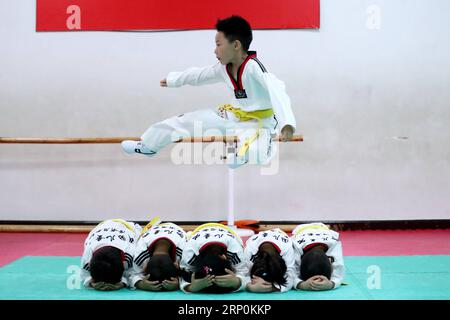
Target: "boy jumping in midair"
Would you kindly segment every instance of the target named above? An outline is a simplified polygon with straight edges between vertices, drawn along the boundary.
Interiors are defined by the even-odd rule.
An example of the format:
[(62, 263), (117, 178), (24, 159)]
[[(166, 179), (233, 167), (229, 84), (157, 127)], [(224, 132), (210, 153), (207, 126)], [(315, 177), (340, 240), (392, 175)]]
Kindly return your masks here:
[(231, 94), (232, 103), (220, 106), (216, 108), (196, 111), (173, 117), (152, 125), (141, 137), (140, 141), (127, 140), (122, 142), (123, 149), (128, 153), (140, 153), (152, 157), (165, 146), (179, 139), (181, 135), (193, 136), (195, 123), (202, 123), (202, 130), (215, 129), (226, 135), (231, 132), (239, 138), (237, 148), (227, 155), (227, 164), (232, 168), (238, 167), (248, 162), (265, 165), (274, 157), (276, 144), (271, 140), (280, 129), (280, 141), (291, 139), (297, 125), (292, 111), (289, 97), (286, 93), (284, 83), (271, 74), (258, 59), (255, 51), (248, 51), (253, 38), (251, 28), (248, 22), (239, 16), (232, 16), (217, 22), (216, 27), (217, 32), (215, 38), (216, 46), (215, 53), (219, 63), (211, 66), (200, 68), (190, 68), (182, 72), (170, 72), (166, 79), (159, 81), (162, 87), (179, 87), (185, 85), (202, 85), (223, 82)]

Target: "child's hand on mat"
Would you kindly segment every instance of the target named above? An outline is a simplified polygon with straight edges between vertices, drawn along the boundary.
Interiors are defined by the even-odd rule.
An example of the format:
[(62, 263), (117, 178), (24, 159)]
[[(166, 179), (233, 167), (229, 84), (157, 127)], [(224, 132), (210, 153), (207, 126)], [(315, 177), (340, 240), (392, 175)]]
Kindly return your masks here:
[(252, 292), (262, 292), (260, 293), (267, 292), (272, 292), (273, 290), (273, 288), (272, 283), (268, 282), (261, 278), (256, 276), (253, 276), (251, 282), (247, 284), (247, 289)]
[(165, 87), (167, 87), (167, 81), (168, 80), (164, 79), (160, 81), (160, 86)]
[(172, 277), (171, 280), (164, 280), (162, 283), (162, 285), (166, 290), (171, 291), (177, 290), (179, 287), (179, 282), (178, 278)]
[(235, 289), (239, 288), (241, 284), (241, 280), (235, 274), (232, 270), (226, 269), (225, 270), (227, 274), (226, 275), (218, 276), (215, 277), (214, 282), (216, 284), (220, 287), (230, 287)]
[(162, 285), (159, 281), (149, 281), (148, 278), (150, 276), (148, 276), (142, 280), (140, 280), (136, 283), (136, 287), (139, 289), (147, 291), (159, 291), (161, 290), (163, 286)]
[(334, 283), (327, 279), (326, 277), (322, 276), (313, 276), (307, 280), (300, 283), (297, 286), (298, 289), (305, 290), (317, 291), (328, 290), (332, 289), (334, 287)]
[(329, 290), (333, 288), (334, 287), (334, 283), (326, 278), (325, 276), (314, 276), (313, 278), (312, 276), (311, 288), (316, 291)]
[(313, 290), (312, 285), (313, 279), (316, 277), (312, 277), (304, 281), (300, 282), (297, 286), (297, 289), (304, 290), (308, 290), (306, 291)]
[(191, 284), (186, 287), (186, 290), (192, 292), (197, 292), (212, 285), (215, 277), (211, 275), (207, 275), (206, 277), (200, 279), (196, 279), (194, 274), (192, 274), (191, 280)]
[(286, 125), (282, 128), (281, 133), (280, 140), (283, 141), (285, 141), (291, 139), (293, 137), (294, 129), (291, 125)]
[(117, 284), (113, 284), (102, 282), (91, 282), (91, 285), (94, 289), (102, 291), (109, 291), (118, 290), (126, 286), (125, 285), (125, 284), (121, 282), (115, 283)]

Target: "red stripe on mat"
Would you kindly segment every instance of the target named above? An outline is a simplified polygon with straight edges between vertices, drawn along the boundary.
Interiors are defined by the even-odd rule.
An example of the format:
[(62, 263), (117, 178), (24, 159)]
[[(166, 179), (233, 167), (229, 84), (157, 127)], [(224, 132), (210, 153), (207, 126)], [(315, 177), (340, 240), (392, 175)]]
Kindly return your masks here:
[[(343, 246), (344, 256), (388, 256), (411, 255), (450, 255), (450, 229), (443, 230), (388, 230), (384, 231), (378, 230), (373, 231), (369, 230), (365, 231), (344, 231), (340, 233)], [(23, 256), (81, 256), (83, 248), (83, 244), (87, 233), (6, 233), (0, 233), (0, 267)]]

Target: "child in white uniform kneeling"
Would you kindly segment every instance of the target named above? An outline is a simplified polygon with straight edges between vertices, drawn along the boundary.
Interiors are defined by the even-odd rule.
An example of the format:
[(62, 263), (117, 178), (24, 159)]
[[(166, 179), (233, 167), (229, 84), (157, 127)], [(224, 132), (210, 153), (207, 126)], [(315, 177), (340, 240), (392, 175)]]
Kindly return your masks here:
[(342, 244), (339, 238), (339, 233), (329, 229), (325, 224), (321, 223), (300, 224), (292, 231), (292, 238), (296, 252), (296, 271), (297, 277), (294, 283), (294, 288), (300, 290), (313, 290), (318, 291), (336, 289), (341, 285), (344, 277), (345, 269), (342, 248)]
[(244, 289), (249, 280), (248, 275), (247, 263), (244, 259), (244, 254), (243, 243), (240, 237), (231, 229), (224, 225), (217, 223), (207, 223), (196, 228), (193, 232), (188, 234), (186, 246), (183, 251), (180, 268), (188, 273), (181, 280), (180, 289), (185, 292), (198, 292), (219, 293), (236, 292)]
[(285, 292), (291, 290), (295, 277), (295, 255), (292, 241), (287, 234), (277, 227), (276, 229), (262, 231), (250, 237), (246, 242), (245, 254), (250, 272), (251, 282), (247, 284), (247, 290), (253, 292)]
[(181, 275), (179, 264), (186, 241), (186, 232), (176, 224), (168, 222), (162, 223), (159, 218), (155, 218), (145, 227), (137, 243), (133, 270), (133, 274), (130, 281), (132, 286), (142, 290), (153, 291), (160, 291), (164, 290), (171, 291), (179, 289), (179, 278)]
[(129, 278), (133, 265), (134, 254), (136, 243), (142, 229), (140, 225), (120, 219), (111, 219), (103, 222), (96, 226), (88, 235), (85, 241), (81, 264), (82, 269), (81, 274), (82, 280), (85, 287), (103, 291), (116, 290), (130, 286)]

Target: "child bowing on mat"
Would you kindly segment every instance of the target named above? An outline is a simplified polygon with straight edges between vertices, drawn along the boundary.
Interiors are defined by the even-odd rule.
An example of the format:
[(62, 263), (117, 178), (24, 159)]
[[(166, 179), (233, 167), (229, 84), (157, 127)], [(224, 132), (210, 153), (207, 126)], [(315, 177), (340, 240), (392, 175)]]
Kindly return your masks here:
[(338, 232), (331, 230), (324, 223), (311, 223), (298, 225), (292, 232), (292, 237), (296, 254), (296, 279), (294, 283), (294, 288), (300, 290), (309, 290), (318, 291), (336, 289), (341, 285), (344, 277), (345, 270), (342, 247)]
[(180, 283), (180, 289), (186, 293), (191, 292), (224, 293), (242, 291), (245, 287), (249, 280), (247, 264), (244, 258), (244, 246), (241, 238), (231, 229), (223, 224), (215, 223), (206, 223), (198, 227), (193, 231), (188, 233), (186, 245), (183, 251), (180, 266), (184, 273)]
[(120, 219), (110, 219), (102, 222), (95, 227), (88, 235), (84, 243), (84, 249), (81, 261), (81, 265), (82, 269), (81, 274), (82, 280), (85, 287), (103, 291), (118, 290), (122, 288), (130, 286), (129, 277), (132, 270), (135, 246), (142, 229), (140, 225)]
[(173, 291), (179, 289), (179, 278), (182, 274), (179, 264), (186, 241), (186, 232), (179, 226), (173, 223), (167, 222), (162, 223), (158, 216), (146, 225), (137, 243), (133, 267), (133, 273), (130, 278), (131, 286), (142, 290), (151, 291)]
[(287, 234), (278, 228), (262, 231), (250, 237), (246, 242), (245, 255), (250, 273), (251, 280), (247, 285), (247, 290), (253, 292), (285, 292), (291, 290), (295, 279), (295, 254), (292, 241)]

